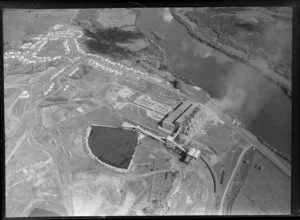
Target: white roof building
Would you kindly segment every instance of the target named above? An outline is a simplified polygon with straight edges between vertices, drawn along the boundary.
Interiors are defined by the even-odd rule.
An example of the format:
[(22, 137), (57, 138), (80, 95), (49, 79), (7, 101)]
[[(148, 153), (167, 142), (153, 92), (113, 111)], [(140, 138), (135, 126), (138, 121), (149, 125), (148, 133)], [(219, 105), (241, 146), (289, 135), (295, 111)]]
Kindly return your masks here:
[(188, 152), (188, 155), (192, 157), (197, 159), (199, 156), (201, 152), (200, 150), (194, 148), (190, 148)]

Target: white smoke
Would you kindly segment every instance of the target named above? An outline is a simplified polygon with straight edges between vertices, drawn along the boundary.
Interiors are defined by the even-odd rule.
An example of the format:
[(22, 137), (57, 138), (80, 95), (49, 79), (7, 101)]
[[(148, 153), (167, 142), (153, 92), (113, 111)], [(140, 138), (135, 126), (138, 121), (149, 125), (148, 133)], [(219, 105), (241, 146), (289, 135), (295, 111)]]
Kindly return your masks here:
[(224, 88), (223, 94), (219, 100), (215, 100), (218, 107), (222, 110), (232, 115), (237, 115), (240, 120), (247, 126), (260, 112), (265, 105), (270, 99), (274, 93), (274, 87), (267, 80), (254, 70), (246, 65), (237, 63), (233, 67), (229, 75), (225, 78), (220, 79), (220, 85), (225, 85), (225, 90)]
[[(270, 100), (272, 98), (276, 98), (274, 95), (278, 89), (275, 85), (265, 78), (262, 74), (257, 72), (253, 69), (243, 64), (234, 64), (233, 68), (230, 71), (229, 75), (223, 78), (219, 79), (221, 87), (225, 85), (225, 88), (222, 92), (221, 98), (216, 101), (216, 103), (222, 110), (235, 115), (240, 115), (239, 119), (247, 126), (252, 120), (256, 118), (259, 113)], [(263, 34), (259, 42), (261, 42), (269, 47), (271, 43), (275, 42), (274, 47), (276, 46), (276, 52), (270, 55), (270, 59), (272, 63), (281, 62), (281, 59), (288, 59), (290, 55), (282, 52), (287, 51), (291, 47), (292, 33), (291, 22), (282, 21), (278, 20), (278, 21), (271, 23), (268, 27), (263, 30)], [(256, 57), (256, 59), (251, 62), (263, 72), (270, 71), (269, 65), (266, 60)], [(220, 53), (214, 53), (215, 57), (218, 63), (228, 63), (232, 59)]]
[(162, 17), (165, 22), (170, 23), (171, 23), (174, 18), (173, 17), (168, 8), (164, 8), (163, 11), (162, 11), (159, 13)]
[(199, 42), (195, 42), (195, 44), (193, 50), (193, 55), (204, 59), (211, 56), (212, 54), (212, 48), (208, 47), (206, 44)]
[(185, 38), (184, 37), (181, 41), (181, 47), (180, 47), (183, 52), (186, 52), (189, 48), (188, 44)]

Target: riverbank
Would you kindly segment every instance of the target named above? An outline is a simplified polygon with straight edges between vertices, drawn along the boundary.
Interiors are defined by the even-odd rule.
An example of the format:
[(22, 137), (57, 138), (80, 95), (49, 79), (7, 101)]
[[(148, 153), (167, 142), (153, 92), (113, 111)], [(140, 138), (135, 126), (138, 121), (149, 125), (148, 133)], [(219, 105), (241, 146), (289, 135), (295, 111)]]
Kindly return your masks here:
[[(238, 61), (244, 63), (239, 57), (232, 57), (231, 54), (224, 53), (222, 50), (220, 50), (213, 45), (208, 42), (202, 40), (202, 36), (201, 39), (194, 30), (195, 28), (190, 27), (195, 24), (191, 22), (183, 20), (186, 18), (182, 18), (181, 13), (179, 16), (176, 12), (175, 13), (173, 8), (171, 8), (170, 11), (176, 20), (185, 27), (189, 34), (195, 39), (205, 43), (206, 44), (211, 47), (218, 50), (227, 55), (233, 59)], [(262, 138), (258, 138), (261, 143), (266, 147), (268, 148), (287, 163), (289, 163), (290, 165), (291, 161), (290, 156), (282, 152), (278, 151), (275, 147), (271, 147), (266, 141), (261, 141), (263, 140)], [(186, 80), (184, 77), (180, 76), (179, 76), (175, 73), (174, 72), (174, 76), (178, 79), (183, 81), (188, 84), (198, 86), (190, 80)]]
[(255, 57), (254, 55), (246, 53), (242, 50), (238, 48), (234, 45), (229, 46), (222, 43), (223, 35), (222, 37), (211, 27), (205, 26), (205, 24), (200, 24), (198, 20), (190, 18), (186, 16), (186, 10), (182, 9), (178, 9), (170, 8), (170, 11), (173, 17), (186, 28), (189, 34), (194, 38), (223, 53), (232, 59), (245, 64), (255, 69), (256, 70), (273, 83), (280, 87), (287, 96), (291, 99), (291, 82), (288, 78), (287, 73), (283, 74), (276, 71), (275, 64), (271, 63), (266, 60), (259, 57)]
[[(163, 78), (168, 82), (172, 84), (175, 88), (180, 90), (183, 93), (189, 94), (189, 90), (194, 89), (196, 95), (196, 89), (192, 86), (200, 86), (191, 80), (176, 72), (173, 68), (171, 64), (168, 60), (168, 55), (162, 47), (164, 45), (161, 45), (153, 39), (151, 37), (146, 31), (144, 32), (137, 27), (137, 23), (140, 16), (140, 12), (136, 10), (131, 10), (126, 12), (132, 17), (135, 13), (135, 20), (131, 20), (130, 26), (128, 22), (123, 28), (127, 29), (130, 27), (130, 31), (135, 33), (139, 35), (139, 39), (145, 41), (147, 45), (146, 47), (141, 49), (134, 52), (134, 56), (128, 57), (124, 55), (123, 60), (129, 60), (134, 66), (138, 66), (142, 67), (150, 74), (157, 75)], [(208, 99), (213, 99), (204, 89), (200, 92), (206, 95)], [(129, 52), (131, 47), (124, 45), (124, 49), (128, 48)], [(114, 25), (114, 21), (110, 19), (110, 25)], [(132, 44), (137, 44), (135, 43), (139, 41), (132, 41)], [(98, 22), (102, 22), (101, 21), (98, 16)], [(136, 33), (136, 30), (143, 34)], [(123, 13), (125, 18), (126, 13)], [(117, 24), (120, 19), (117, 19)]]

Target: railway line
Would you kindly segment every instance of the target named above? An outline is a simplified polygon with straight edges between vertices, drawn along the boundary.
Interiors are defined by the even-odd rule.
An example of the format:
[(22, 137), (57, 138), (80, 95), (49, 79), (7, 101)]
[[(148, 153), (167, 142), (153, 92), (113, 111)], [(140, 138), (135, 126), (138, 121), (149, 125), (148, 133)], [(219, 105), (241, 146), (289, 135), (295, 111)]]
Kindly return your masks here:
[(251, 144), (250, 146), (246, 147), (242, 152), (239, 157), (237, 164), (234, 169), (226, 186), (224, 190), (224, 192), (221, 198), (221, 200), (219, 210), (218, 212), (220, 215), (224, 213), (223, 212), (224, 208), (222, 208), (226, 205), (225, 202), (226, 202), (225, 200), (229, 190), (230, 190), (231, 185), (237, 173), (241, 162), (245, 155), (249, 150), (252, 146)]
[[(232, 206), (247, 176), (251, 167), (253, 162), (253, 158), (255, 150), (251, 149), (248, 149), (251, 151), (245, 152), (250, 154), (249, 156), (250, 158), (249, 162), (247, 162), (247, 166), (245, 168), (242, 163), (238, 169), (238, 172), (242, 175), (240, 181), (236, 180), (233, 181), (235, 182), (231, 182), (231, 186), (230, 186), (229, 190), (231, 189), (233, 191), (232, 194), (233, 195), (227, 195), (232, 198), (229, 198), (229, 200), (230, 201), (225, 204), (225, 209), (223, 209), (223, 214), (228, 215), (226, 214), (231, 214), (231, 212)], [(236, 176), (235, 174), (235, 178), (238, 178), (237, 174)], [(236, 187), (236, 190), (234, 190), (234, 187)], [(245, 156), (243, 157), (247, 156), (249, 155), (243, 155)], [(230, 194), (232, 192), (228, 193)], [(226, 201), (226, 198), (225, 199)]]

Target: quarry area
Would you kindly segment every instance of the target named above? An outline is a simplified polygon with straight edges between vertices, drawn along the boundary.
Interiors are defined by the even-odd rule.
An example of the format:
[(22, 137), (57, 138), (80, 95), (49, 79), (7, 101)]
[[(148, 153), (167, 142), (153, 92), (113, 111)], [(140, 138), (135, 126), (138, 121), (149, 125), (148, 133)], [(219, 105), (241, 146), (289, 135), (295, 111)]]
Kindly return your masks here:
[[(245, 206), (250, 214), (288, 214), (290, 206), (290, 165), (259, 142), (257, 138), (216, 107), (210, 97), (205, 91), (183, 82), (180, 88), (174, 88), (174, 77), (170, 72), (163, 49), (146, 37), (135, 27), (137, 13), (136, 9), (91, 9), (69, 10), (24, 10), (8, 10), (4, 12), (4, 24), (9, 27), (5, 30), (4, 47), (5, 165), (5, 181), (6, 217), (67, 216), (205, 215), (245, 214)], [(10, 40), (10, 35), (21, 37)], [(290, 74), (285, 72), (283, 78)]]

